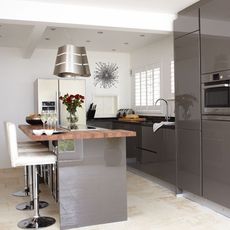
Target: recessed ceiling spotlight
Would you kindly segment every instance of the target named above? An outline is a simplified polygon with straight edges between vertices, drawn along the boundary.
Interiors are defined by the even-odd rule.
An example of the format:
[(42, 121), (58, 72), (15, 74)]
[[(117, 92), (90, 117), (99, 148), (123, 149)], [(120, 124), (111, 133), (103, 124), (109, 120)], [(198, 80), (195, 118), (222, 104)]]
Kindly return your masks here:
[(87, 43), (90, 43), (92, 41), (90, 40), (86, 40)]
[(55, 27), (51, 27), (50, 29), (51, 31), (55, 31), (57, 29)]
[(99, 31), (96, 33), (100, 34), (103, 34), (103, 31)]
[(145, 35), (144, 34), (140, 34), (140, 37), (145, 37)]
[(128, 45), (129, 43), (128, 42), (124, 42), (124, 45)]
[(48, 41), (51, 39), (47, 37), (44, 39)]
[(113, 49), (111, 50), (115, 52), (116, 50), (117, 49)]

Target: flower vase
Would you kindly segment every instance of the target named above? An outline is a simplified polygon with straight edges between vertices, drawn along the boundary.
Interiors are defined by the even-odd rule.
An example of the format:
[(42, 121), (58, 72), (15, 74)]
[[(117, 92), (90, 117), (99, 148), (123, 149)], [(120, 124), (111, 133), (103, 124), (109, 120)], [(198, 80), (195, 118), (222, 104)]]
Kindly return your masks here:
[(69, 116), (67, 118), (69, 124), (68, 127), (70, 129), (76, 129), (78, 128), (77, 123), (79, 119), (78, 116), (77, 112), (76, 111), (74, 112), (69, 112)]

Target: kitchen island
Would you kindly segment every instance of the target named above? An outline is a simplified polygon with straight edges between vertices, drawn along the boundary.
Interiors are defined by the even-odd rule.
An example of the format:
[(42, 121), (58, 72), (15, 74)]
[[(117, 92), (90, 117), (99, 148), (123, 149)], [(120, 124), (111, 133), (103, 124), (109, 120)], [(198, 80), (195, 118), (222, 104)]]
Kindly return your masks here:
[[(57, 154), (57, 171), (58, 197), (60, 217), (60, 229), (67, 229), (79, 227), (106, 223), (127, 220), (127, 202), (126, 179), (126, 137), (136, 136), (135, 132), (124, 130), (113, 130), (101, 129), (81, 131), (70, 131), (48, 136), (44, 135), (38, 136), (33, 135), (32, 131), (35, 127), (28, 125), (19, 125), (19, 127), (32, 141), (48, 141), (56, 146), (54, 149)], [(66, 140), (72, 140), (73, 144), (72, 149), (63, 148), (63, 144)], [(62, 144), (62, 149), (58, 147)]]

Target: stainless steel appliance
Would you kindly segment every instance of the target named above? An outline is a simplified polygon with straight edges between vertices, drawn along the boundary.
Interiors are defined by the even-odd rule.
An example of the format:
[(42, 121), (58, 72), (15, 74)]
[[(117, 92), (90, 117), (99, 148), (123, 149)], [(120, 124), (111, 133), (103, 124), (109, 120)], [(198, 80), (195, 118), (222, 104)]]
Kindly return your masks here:
[(134, 114), (134, 111), (132, 109), (126, 108), (124, 109), (119, 109), (117, 113), (117, 117), (120, 118), (118, 117), (123, 117), (127, 115), (128, 114)]
[(230, 71), (225, 71), (221, 72), (202, 75), (201, 79), (202, 85), (202, 114), (205, 115), (230, 115)]

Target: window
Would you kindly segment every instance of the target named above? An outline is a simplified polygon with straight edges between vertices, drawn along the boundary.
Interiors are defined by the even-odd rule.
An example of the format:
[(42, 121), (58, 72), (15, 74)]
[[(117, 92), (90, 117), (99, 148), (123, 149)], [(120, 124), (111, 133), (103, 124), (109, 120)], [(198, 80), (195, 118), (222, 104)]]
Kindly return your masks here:
[(134, 75), (134, 85), (135, 103), (135, 107), (139, 107), (138, 110), (142, 110), (149, 109), (153, 108), (155, 102), (160, 96), (160, 67), (155, 67), (157, 68), (149, 68), (145, 70), (140, 71), (136, 71)]
[(174, 65), (174, 61), (171, 61), (171, 93), (174, 94), (175, 92), (175, 74)]

